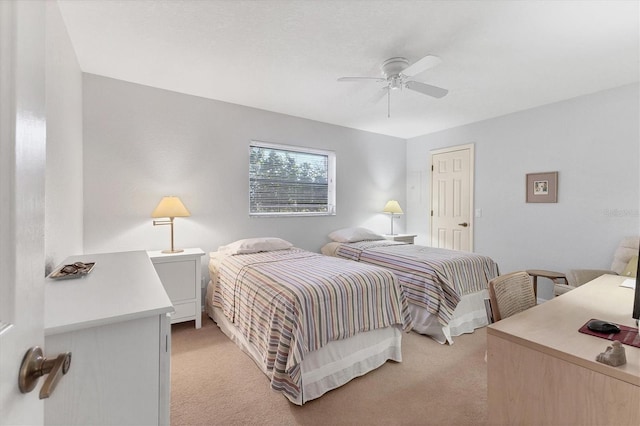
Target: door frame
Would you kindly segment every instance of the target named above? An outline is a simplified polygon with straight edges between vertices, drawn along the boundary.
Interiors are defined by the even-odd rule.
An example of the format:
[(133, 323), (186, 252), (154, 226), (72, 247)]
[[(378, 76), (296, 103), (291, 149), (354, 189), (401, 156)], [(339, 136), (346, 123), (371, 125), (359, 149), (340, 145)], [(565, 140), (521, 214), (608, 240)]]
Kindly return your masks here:
[(432, 177), (433, 179), (434, 156), (458, 151), (469, 150), (469, 231), (469, 241), (470, 251), (474, 251), (474, 239), (475, 219), (474, 211), (475, 185), (474, 181), (475, 175), (475, 143), (470, 143), (468, 144), (459, 145), (431, 150), (429, 153), (429, 158), (430, 182), (429, 191), (430, 195), (429, 200), (430, 205), (429, 206), (429, 238), (430, 242), (433, 241), (433, 208), (434, 202), (433, 184)]

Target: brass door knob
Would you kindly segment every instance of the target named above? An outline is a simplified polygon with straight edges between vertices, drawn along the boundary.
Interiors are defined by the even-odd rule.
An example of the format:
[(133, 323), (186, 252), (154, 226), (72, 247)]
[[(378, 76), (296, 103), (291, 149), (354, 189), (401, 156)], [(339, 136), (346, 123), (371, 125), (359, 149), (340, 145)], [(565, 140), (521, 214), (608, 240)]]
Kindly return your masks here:
[(470, 225), (466, 222), (464, 222), (457, 225), (464, 227), (468, 227)]
[(40, 377), (49, 374), (40, 391), (39, 398), (44, 399), (49, 397), (55, 388), (61, 377), (69, 371), (71, 360), (71, 353), (69, 352), (59, 354), (55, 359), (50, 359), (43, 356), (42, 348), (35, 346), (27, 351), (22, 362), (19, 374), (19, 388), (22, 393), (28, 393), (34, 389)]

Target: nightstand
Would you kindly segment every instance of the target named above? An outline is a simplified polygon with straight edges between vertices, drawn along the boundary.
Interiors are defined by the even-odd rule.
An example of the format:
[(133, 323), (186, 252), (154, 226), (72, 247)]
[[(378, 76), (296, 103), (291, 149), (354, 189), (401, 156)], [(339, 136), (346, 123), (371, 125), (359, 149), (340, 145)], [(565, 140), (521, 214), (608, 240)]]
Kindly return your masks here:
[(205, 253), (199, 248), (191, 248), (179, 253), (163, 253), (159, 251), (148, 251), (147, 253), (152, 262), (159, 277), (174, 307), (175, 312), (171, 315), (171, 324), (187, 321), (195, 320), (195, 328), (201, 328), (201, 258)]
[(417, 236), (414, 234), (397, 234), (389, 235), (391, 234), (386, 234), (384, 235), (385, 239), (394, 241), (407, 243), (410, 244), (414, 244), (414, 238)]

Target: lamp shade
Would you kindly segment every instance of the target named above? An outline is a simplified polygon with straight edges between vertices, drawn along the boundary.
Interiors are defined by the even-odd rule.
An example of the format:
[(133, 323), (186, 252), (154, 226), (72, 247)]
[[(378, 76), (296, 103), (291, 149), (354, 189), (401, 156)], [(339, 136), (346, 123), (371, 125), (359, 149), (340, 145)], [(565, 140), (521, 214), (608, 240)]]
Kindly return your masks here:
[(151, 216), (153, 218), (170, 217), (168, 218), (181, 217), (189, 217), (190, 213), (181, 201), (178, 196), (164, 196), (161, 200), (157, 206), (152, 213)]
[(383, 210), (384, 213), (400, 214), (404, 214), (399, 204), (396, 200), (391, 200), (386, 203), (386, 204)]

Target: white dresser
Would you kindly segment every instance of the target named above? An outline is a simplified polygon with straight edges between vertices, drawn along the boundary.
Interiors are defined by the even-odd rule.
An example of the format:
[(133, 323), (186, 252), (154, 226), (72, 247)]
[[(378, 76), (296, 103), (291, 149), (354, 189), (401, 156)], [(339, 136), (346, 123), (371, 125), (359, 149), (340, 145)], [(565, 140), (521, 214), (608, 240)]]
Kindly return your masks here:
[(45, 354), (72, 352), (70, 370), (61, 379), (51, 396), (45, 400), (45, 425), (168, 425), (170, 404), (170, 369), (171, 339), (169, 313), (174, 309), (145, 251), (74, 256), (67, 258), (62, 264), (96, 262), (93, 270), (84, 277), (65, 280), (45, 279)]
[(186, 248), (183, 252), (175, 253), (164, 253), (160, 251), (151, 251), (147, 252), (174, 307), (175, 312), (171, 315), (171, 323), (195, 320), (195, 328), (201, 328), (202, 305), (201, 274), (201, 257), (205, 254), (200, 248)]

